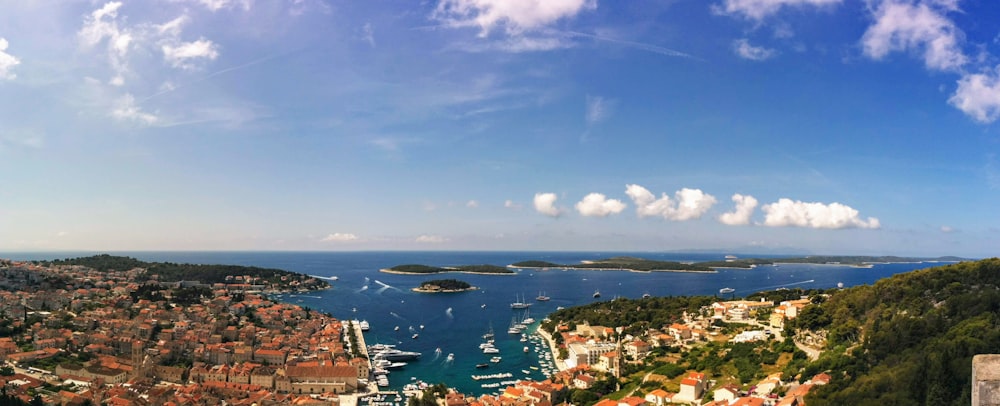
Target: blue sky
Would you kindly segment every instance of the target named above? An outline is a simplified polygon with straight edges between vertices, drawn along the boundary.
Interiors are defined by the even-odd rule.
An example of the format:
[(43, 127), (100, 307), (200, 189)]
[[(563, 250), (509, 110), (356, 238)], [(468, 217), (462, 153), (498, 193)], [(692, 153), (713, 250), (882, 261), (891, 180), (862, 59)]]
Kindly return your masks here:
[(0, 19), (0, 251), (51, 250), (663, 250), (718, 249), (740, 252), (995, 256), (1000, 243), (1000, 6), (988, 0), (634, 0), (428, 0), (424, 2), (295, 0), (178, 0), (108, 1), (36, 0), (5, 3)]

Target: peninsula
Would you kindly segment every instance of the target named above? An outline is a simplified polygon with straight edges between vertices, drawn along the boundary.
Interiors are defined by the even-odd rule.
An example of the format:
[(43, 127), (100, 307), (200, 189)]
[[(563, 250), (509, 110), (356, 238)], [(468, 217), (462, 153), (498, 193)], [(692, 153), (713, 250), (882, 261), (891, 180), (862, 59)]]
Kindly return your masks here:
[(419, 264), (406, 264), (380, 269), (380, 272), (400, 274), (430, 274), (447, 273), (452, 272), (456, 273), (513, 275), (515, 272), (507, 268), (494, 265), (465, 265), (450, 267), (438, 267)]
[(712, 273), (716, 271), (710, 267), (698, 264), (682, 263), (681, 262), (652, 260), (641, 258), (621, 256), (591, 261), (584, 261), (578, 264), (559, 264), (542, 261), (523, 261), (508, 265), (508, 268), (535, 268), (544, 269), (548, 268), (586, 270), (623, 270), (637, 272), (652, 272), (656, 271), (677, 272), (695, 272)]
[(421, 283), (420, 286), (413, 288), (412, 291), (420, 293), (455, 293), (475, 290), (479, 289), (463, 281), (454, 279), (440, 279), (438, 280), (431, 280)]

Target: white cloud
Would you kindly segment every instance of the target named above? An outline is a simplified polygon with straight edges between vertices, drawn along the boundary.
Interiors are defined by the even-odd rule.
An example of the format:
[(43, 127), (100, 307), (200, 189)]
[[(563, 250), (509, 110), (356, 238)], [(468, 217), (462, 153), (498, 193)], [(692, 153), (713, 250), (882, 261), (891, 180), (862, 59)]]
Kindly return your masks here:
[(957, 11), (955, 2), (948, 0), (915, 2), (904, 0), (884, 0), (873, 11), (875, 23), (868, 28), (862, 39), (864, 54), (874, 59), (881, 59), (891, 52), (910, 50), (923, 53), (924, 62), (928, 68), (945, 71), (957, 71), (968, 62), (968, 58), (960, 48), (960, 43), (963, 39), (963, 34), (952, 21), (945, 17), (944, 12)]
[(981, 123), (993, 123), (1000, 115), (1000, 66), (996, 66), (995, 71), (963, 75), (958, 81), (957, 91), (949, 98), (949, 103)]
[(734, 211), (724, 213), (718, 217), (719, 222), (728, 225), (746, 225), (750, 223), (750, 219), (758, 203), (757, 199), (752, 196), (739, 194), (738, 193), (733, 195), (731, 199), (735, 203), (735, 207)]
[(616, 214), (620, 213), (626, 208), (626, 204), (616, 199), (607, 199), (606, 196), (600, 193), (590, 193), (575, 205), (576, 210), (583, 216), (592, 217), (605, 217), (611, 214)]
[(450, 241), (446, 237), (431, 235), (419, 235), (415, 240), (415, 242), (420, 243), (442, 243)]
[(504, 202), (504, 206), (505, 208), (516, 209), (521, 209), (522, 205), (513, 201), (509, 199)]
[(321, 239), (322, 242), (345, 242), (356, 241), (360, 238), (354, 234), (350, 233), (332, 233)]
[(92, 12), (84, 18), (83, 26), (77, 34), (83, 46), (88, 48), (96, 46), (106, 41), (107, 53), (110, 63), (116, 74), (110, 82), (116, 86), (124, 85), (124, 74), (128, 72), (127, 57), (134, 38), (133, 33), (127, 29), (119, 28), (118, 21), (118, 10), (122, 7), (122, 2), (109, 2), (100, 8)]
[(556, 207), (555, 203), (558, 198), (555, 193), (536, 193), (533, 202), (535, 210), (550, 217), (559, 217), (563, 211)]
[(771, 58), (777, 54), (777, 50), (751, 45), (746, 38), (733, 41), (733, 49), (736, 54), (742, 58), (755, 61), (762, 61)]
[(723, 6), (713, 6), (713, 11), (721, 14), (736, 15), (741, 15), (746, 18), (759, 21), (778, 12), (782, 7), (796, 7), (813, 6), (817, 7), (826, 6), (831, 6), (840, 4), (843, 0), (724, 0)]
[(372, 25), (370, 22), (366, 22), (362, 28), (362, 39), (366, 42), (372, 47), (376, 47), (376, 42), (374, 36), (374, 30)]
[(825, 204), (821, 203), (794, 201), (783, 197), (777, 202), (764, 205), (760, 208), (766, 213), (764, 226), (781, 227), (790, 226), (829, 229), (860, 228), (876, 229), (881, 227), (878, 218), (870, 217), (866, 220), (859, 218), (857, 210), (845, 205), (838, 203)]
[(130, 94), (126, 94), (119, 98), (116, 102), (111, 113), (111, 116), (121, 121), (130, 121), (145, 125), (151, 125), (157, 122), (158, 118), (154, 115), (149, 113), (143, 112), (141, 108), (136, 103), (134, 97)]
[(5, 52), (9, 45), (8, 41), (4, 38), (0, 37), (0, 79), (12, 80), (16, 78), (16, 74), (10, 71), (12, 68), (21, 63), (19, 59)]
[(477, 208), (479, 205), (478, 201), (474, 200), (468, 200), (470, 201), (466, 202), (466, 207), (471, 208)]
[[(173, 0), (178, 1), (199, 4), (213, 12), (223, 9), (230, 9), (240, 7), (245, 11), (249, 10), (252, 6), (253, 0)], [(298, 3), (300, 1), (295, 0), (294, 3)]]
[(639, 185), (629, 184), (626, 188), (626, 194), (632, 199), (636, 206), (636, 211), (639, 217), (661, 216), (666, 219), (676, 221), (684, 221), (699, 218), (716, 203), (716, 198), (697, 189), (684, 188), (674, 193), (674, 201), (664, 193), (658, 199), (647, 189)]
[(182, 15), (164, 24), (154, 26), (159, 34), (171, 37), (179, 37), (183, 28), (191, 19), (186, 15)]
[(196, 67), (194, 61), (200, 59), (215, 60), (218, 56), (218, 46), (211, 41), (200, 37), (199, 41), (185, 42), (174, 45), (168, 44), (161, 45), (165, 60), (175, 67), (185, 69), (192, 69)]
[(582, 11), (593, 10), (598, 6), (596, 0), (440, 0), (431, 17), (451, 27), (480, 27), (480, 37), (487, 37), (493, 29), (501, 27), (510, 35), (518, 35), (524, 32), (543, 28), (561, 19), (574, 17)]
[(952, 233), (956, 231), (953, 227), (945, 225), (944, 225), (940, 227), (940, 231), (943, 233)]
[(609, 101), (600, 96), (594, 96), (586, 95), (586, 113), (585, 117), (588, 124), (595, 124), (603, 121), (611, 115), (613, 105), (613, 101)]

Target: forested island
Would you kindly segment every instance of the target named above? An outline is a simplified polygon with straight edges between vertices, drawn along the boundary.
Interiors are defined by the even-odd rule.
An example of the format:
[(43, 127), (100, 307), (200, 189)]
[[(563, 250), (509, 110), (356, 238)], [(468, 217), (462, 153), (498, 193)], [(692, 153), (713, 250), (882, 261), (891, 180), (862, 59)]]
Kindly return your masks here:
[(941, 262), (957, 262), (969, 259), (951, 256), (932, 258), (903, 257), (895, 256), (815, 256), (780, 258), (757, 258), (731, 259), (719, 261), (708, 261), (695, 263), (699, 265), (715, 268), (752, 268), (759, 265), (790, 264), (807, 264), (840, 265), (862, 267), (871, 267), (872, 264), (883, 263)]
[(484, 265), (465, 265), (450, 267), (438, 267), (420, 264), (407, 264), (394, 266), (390, 268), (380, 269), (380, 272), (403, 274), (428, 274), (447, 273), (451, 272), (460, 273), (489, 274), (515, 274), (515, 272), (507, 268), (494, 265), (482, 264)]
[(605, 259), (590, 261), (585, 261), (578, 264), (559, 264), (535, 260), (518, 262), (507, 266), (511, 268), (543, 268), (594, 270), (622, 270), (642, 272), (664, 271), (679, 272), (716, 272), (711, 267), (695, 264), (690, 264), (672, 261), (663, 261), (621, 256)]
[(464, 281), (453, 279), (439, 279), (437, 280), (431, 280), (422, 282), (418, 287), (412, 289), (413, 291), (423, 293), (451, 293), (469, 291), (479, 289)]
[(250, 266), (202, 264), (181, 264), (166, 262), (148, 262), (129, 257), (100, 254), (92, 256), (32, 262), (42, 266), (80, 266), (90, 268), (100, 272), (107, 272), (111, 271), (124, 272), (135, 270), (142, 270), (136, 276), (136, 280), (156, 280), (163, 282), (195, 281), (204, 284), (235, 284), (262, 285), (279, 290), (316, 290), (329, 288), (329, 284), (322, 280), (306, 275), (279, 269), (255, 267)]

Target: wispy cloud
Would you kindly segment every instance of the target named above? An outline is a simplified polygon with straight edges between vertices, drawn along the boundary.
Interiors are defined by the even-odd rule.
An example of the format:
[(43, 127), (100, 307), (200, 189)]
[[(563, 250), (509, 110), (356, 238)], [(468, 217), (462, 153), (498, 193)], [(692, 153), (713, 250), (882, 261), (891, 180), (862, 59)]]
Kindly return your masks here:
[(763, 61), (769, 59), (777, 54), (777, 51), (773, 49), (769, 49), (761, 46), (755, 46), (750, 44), (748, 39), (744, 38), (742, 39), (738, 39), (733, 42), (733, 50), (740, 58), (756, 61)]
[(131, 94), (125, 94), (117, 100), (111, 112), (111, 116), (120, 121), (132, 122), (143, 125), (150, 125), (154, 124), (158, 121), (158, 117), (153, 114), (145, 112), (137, 104), (134, 98)]
[(173, 66), (177, 68), (188, 69), (193, 69), (197, 67), (197, 61), (202, 60), (214, 60), (219, 56), (218, 45), (207, 39), (201, 38), (192, 42), (182, 42), (175, 44), (168, 44), (162, 45), (162, 51), (164, 55), (164, 59)]
[(566, 36), (586, 38), (609, 43), (625, 47), (654, 53), (666, 56), (688, 58), (701, 60), (701, 58), (679, 51), (661, 46), (614, 38), (606, 36), (573, 31), (556, 31), (552, 30), (551, 32)]
[(523, 206), (522, 204), (514, 202), (513, 200), (507, 199), (509, 200), (505, 200), (504, 205), (505, 208), (517, 210), (521, 209)]
[(374, 35), (374, 30), (373, 26), (370, 22), (366, 22), (362, 27), (362, 40), (369, 44), (372, 48), (376, 48), (376, 43)]
[(923, 1), (915, 3), (907, 0), (883, 0), (876, 5), (872, 11), (874, 22), (866, 31), (862, 39), (864, 54), (874, 59), (882, 59), (891, 52), (912, 50), (922, 53), (925, 65), (930, 69), (946, 71), (957, 71), (968, 62), (968, 58), (961, 49), (960, 44), (964, 36), (951, 20), (945, 17), (945, 13), (957, 11), (955, 1)]
[(526, 32), (543, 28), (560, 20), (574, 17), (582, 12), (596, 9), (598, 3), (594, 0), (570, 0), (548, 1), (526, 0), (440, 0), (431, 17), (447, 26), (456, 28), (475, 27), (480, 29), (479, 36), (485, 38), (495, 29), (501, 28), (509, 35), (516, 36)]
[(450, 241), (451, 240), (443, 236), (431, 235), (419, 235), (414, 241), (418, 243), (438, 244)]
[(9, 45), (8, 41), (4, 38), (0, 37), (0, 79), (8, 80), (12, 80), (16, 78), (16, 74), (12, 70), (16, 65), (20, 64), (20, 60), (16, 57), (6, 52)]
[(777, 13), (783, 8), (804, 7), (813, 7), (832, 6), (840, 4), (843, 0), (724, 0), (722, 5), (713, 5), (712, 9), (714, 13), (728, 15), (735, 15), (754, 20), (759, 21)]
[(596, 124), (603, 121), (609, 117), (612, 113), (614, 102), (613, 100), (607, 100), (600, 96), (594, 96), (586, 95), (586, 109), (585, 118), (588, 125)]

